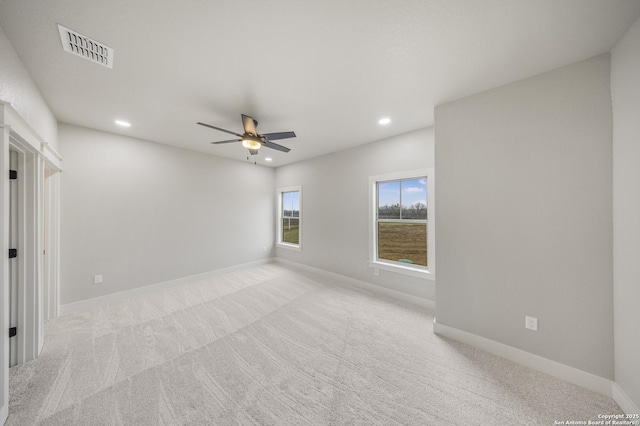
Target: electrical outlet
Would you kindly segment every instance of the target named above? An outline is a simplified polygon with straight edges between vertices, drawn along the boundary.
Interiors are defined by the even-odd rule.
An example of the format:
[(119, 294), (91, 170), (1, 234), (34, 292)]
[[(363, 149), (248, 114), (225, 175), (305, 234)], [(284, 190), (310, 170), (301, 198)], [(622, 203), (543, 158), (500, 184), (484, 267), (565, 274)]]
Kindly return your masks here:
[(374, 272), (373, 270), (375, 276), (379, 276), (379, 271), (376, 267), (374, 270)]
[(534, 317), (526, 316), (525, 319), (525, 327), (533, 331), (538, 331), (538, 319)]
[(103, 281), (103, 276), (101, 275), (95, 275), (94, 278), (94, 284), (101, 284)]

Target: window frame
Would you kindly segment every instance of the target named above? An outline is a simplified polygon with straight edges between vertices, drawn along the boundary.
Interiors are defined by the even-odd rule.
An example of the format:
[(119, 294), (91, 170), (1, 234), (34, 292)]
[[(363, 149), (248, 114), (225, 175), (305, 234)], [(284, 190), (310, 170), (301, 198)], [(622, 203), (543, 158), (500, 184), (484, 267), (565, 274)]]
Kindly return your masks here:
[[(434, 189), (435, 177), (433, 167), (369, 176), (369, 205), (370, 209), (369, 218), (369, 258), (368, 267), (393, 272), (411, 276), (435, 280), (435, 223), (434, 212), (435, 204)], [(378, 259), (378, 183), (389, 181), (399, 181), (421, 177), (427, 177), (427, 266), (403, 264), (395, 261)], [(410, 223), (410, 219), (400, 221)]]
[[(297, 251), (302, 251), (303, 223), (303, 199), (302, 186), (291, 186), (277, 189), (277, 210), (276, 214), (277, 220), (276, 233), (277, 231), (276, 240), (276, 246), (279, 247)], [(283, 193), (298, 192), (299, 194), (299, 225), (298, 244), (284, 242), (282, 238), (282, 224), (284, 216), (283, 215)]]

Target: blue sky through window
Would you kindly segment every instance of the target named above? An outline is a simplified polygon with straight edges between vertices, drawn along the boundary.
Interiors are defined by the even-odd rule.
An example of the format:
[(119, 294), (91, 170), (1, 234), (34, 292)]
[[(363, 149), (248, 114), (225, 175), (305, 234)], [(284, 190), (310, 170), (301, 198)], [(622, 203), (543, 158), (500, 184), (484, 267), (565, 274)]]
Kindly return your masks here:
[(405, 209), (417, 203), (421, 203), (427, 206), (427, 177), (420, 178), (383, 182), (379, 182), (378, 187), (378, 193), (379, 207), (400, 204), (400, 195), (402, 190), (402, 204)]
[[(300, 202), (299, 204), (300, 199), (300, 195), (299, 191), (295, 191), (291, 192), (282, 192), (282, 202), (283, 216), (290, 216), (295, 217), (299, 216)], [(294, 212), (292, 214), (288, 212)]]

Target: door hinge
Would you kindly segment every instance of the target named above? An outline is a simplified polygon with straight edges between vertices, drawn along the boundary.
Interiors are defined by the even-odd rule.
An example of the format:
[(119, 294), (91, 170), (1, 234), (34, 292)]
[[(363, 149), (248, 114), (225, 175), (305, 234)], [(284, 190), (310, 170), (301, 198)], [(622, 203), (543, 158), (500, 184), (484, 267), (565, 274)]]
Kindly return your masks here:
[(9, 177), (12, 181), (13, 180), (17, 179), (17, 171), (15, 170), (10, 170), (9, 173)]
[(17, 249), (9, 249), (9, 258), (16, 258), (17, 256)]
[(17, 327), (13, 327), (9, 328), (9, 337), (13, 337), (17, 335)]

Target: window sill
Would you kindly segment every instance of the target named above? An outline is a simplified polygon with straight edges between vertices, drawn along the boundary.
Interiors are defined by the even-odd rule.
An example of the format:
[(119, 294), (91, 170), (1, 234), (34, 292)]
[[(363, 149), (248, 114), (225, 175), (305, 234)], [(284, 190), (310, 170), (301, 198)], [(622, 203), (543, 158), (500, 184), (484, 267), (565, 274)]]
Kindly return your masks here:
[(399, 265), (392, 263), (377, 261), (369, 261), (369, 267), (397, 273), (410, 276), (431, 280), (435, 280), (435, 274), (431, 273), (426, 269), (413, 267), (409, 266)]
[(289, 244), (285, 243), (276, 243), (276, 247), (283, 248), (290, 250), (301, 252), (302, 250), (300, 245)]

